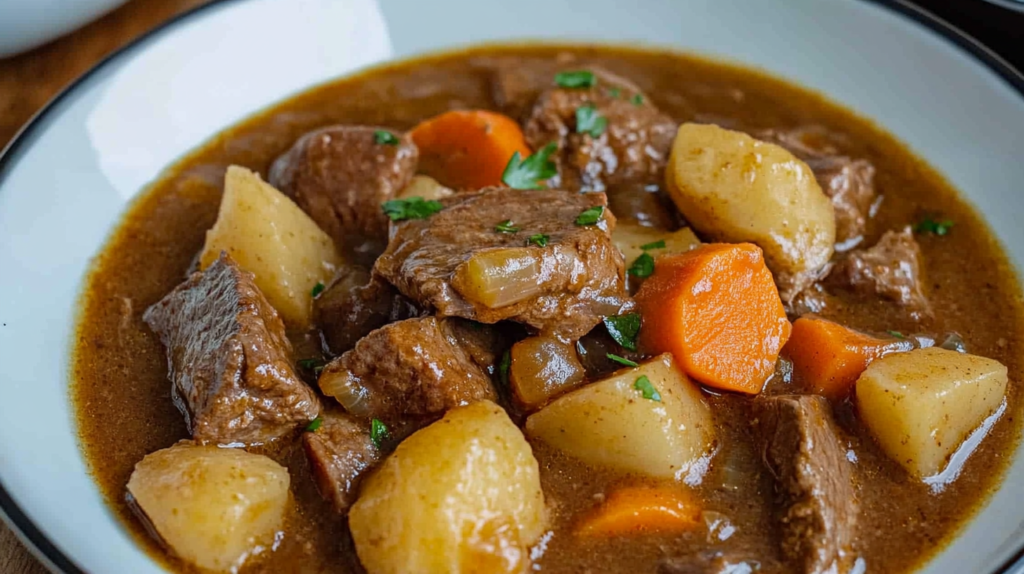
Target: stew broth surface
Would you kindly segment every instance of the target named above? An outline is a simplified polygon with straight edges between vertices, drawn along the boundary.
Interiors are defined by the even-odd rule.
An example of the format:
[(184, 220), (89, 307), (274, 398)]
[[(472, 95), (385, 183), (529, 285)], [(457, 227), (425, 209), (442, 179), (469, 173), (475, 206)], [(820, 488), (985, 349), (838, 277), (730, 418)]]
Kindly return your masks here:
[[(275, 106), (227, 130), (172, 166), (134, 203), (97, 258), (84, 290), (75, 344), (71, 386), (84, 453), (97, 483), (119, 518), (151, 555), (175, 571), (190, 571), (149, 536), (124, 501), (125, 486), (135, 464), (147, 454), (189, 437), (182, 417), (172, 403), (164, 349), (140, 316), (183, 280), (217, 215), (225, 168), (235, 163), (266, 175), (271, 162), (305, 132), (328, 124), (347, 123), (408, 129), (424, 118), (455, 108), (496, 108), (489, 87), (489, 71), (496, 62), (515, 62), (520, 66), (545, 66), (555, 59), (600, 65), (637, 83), (658, 107), (678, 121), (709, 121), (751, 129), (817, 126), (841, 153), (870, 160), (876, 168), (876, 188), (884, 200), (868, 227), (867, 246), (882, 234), (938, 213), (956, 223), (947, 236), (920, 235), (926, 290), (936, 313), (918, 322), (901, 306), (847, 296), (821, 314), (853, 328), (881, 332), (961, 333), (971, 353), (999, 360), (1010, 369), (1006, 412), (967, 462), (958, 478), (939, 492), (912, 478), (882, 453), (856, 421), (852, 405), (840, 405), (835, 416), (849, 439), (849, 457), (855, 457), (861, 509), (857, 548), (869, 572), (906, 572), (924, 563), (954, 535), (998, 486), (1018, 442), (1021, 415), (1022, 297), (1016, 274), (980, 216), (934, 171), (877, 126), (811, 92), (756, 72), (673, 53), (587, 46), (512, 46), (479, 48), (393, 64), (321, 86)], [(738, 396), (709, 396), (718, 426), (718, 448), (710, 471), (696, 490), (708, 509), (722, 514), (737, 530), (722, 541), (721, 531), (700, 530), (685, 536), (645, 536), (596, 542), (574, 538), (568, 526), (602, 498), (607, 487), (631, 477), (581, 464), (541, 444), (533, 444), (552, 517), (551, 532), (534, 550), (534, 569), (544, 572), (655, 572), (660, 558), (708, 550), (741, 551), (745, 557), (762, 557), (767, 565), (780, 557), (769, 505), (771, 484), (748, 437), (749, 408)], [(290, 469), (294, 502), (280, 547), (243, 568), (243, 572), (361, 572), (344, 523), (317, 494), (299, 440), (283, 439), (261, 450)], [(318, 341), (308, 334), (292, 334), (297, 358), (318, 348)], [(785, 391), (786, 383), (772, 383), (768, 392)]]

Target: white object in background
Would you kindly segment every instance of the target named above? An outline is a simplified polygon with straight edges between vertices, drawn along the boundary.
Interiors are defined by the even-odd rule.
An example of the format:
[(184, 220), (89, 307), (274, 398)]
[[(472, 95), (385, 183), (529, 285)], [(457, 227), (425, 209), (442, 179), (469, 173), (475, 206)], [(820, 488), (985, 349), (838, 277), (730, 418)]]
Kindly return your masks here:
[(126, 1), (127, 0), (0, 0), (0, 59), (38, 46), (93, 21)]

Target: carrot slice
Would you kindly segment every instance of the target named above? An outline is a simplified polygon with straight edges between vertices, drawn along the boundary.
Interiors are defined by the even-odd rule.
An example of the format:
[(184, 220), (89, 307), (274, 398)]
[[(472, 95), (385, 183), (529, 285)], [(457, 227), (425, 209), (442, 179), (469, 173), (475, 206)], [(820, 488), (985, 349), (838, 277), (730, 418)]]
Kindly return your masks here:
[(877, 338), (848, 328), (837, 323), (819, 317), (805, 316), (794, 322), (790, 340), (781, 352), (793, 362), (795, 378), (806, 390), (839, 401), (848, 394), (861, 374), (873, 360), (894, 352), (910, 350), (914, 347), (909, 341), (895, 339), (889, 340)]
[(661, 487), (635, 486), (622, 488), (611, 493), (603, 504), (581, 522), (577, 528), (577, 534), (585, 536), (610, 536), (657, 532), (661, 533), (687, 531), (697, 526), (701, 518), (701, 505), (685, 492), (676, 487)]
[(751, 394), (759, 393), (774, 369), (780, 350), (790, 336), (791, 328), (771, 274), (765, 265), (762, 252), (756, 245), (745, 244), (708, 244), (682, 254), (661, 256), (656, 261), (653, 274), (644, 282), (636, 298), (642, 317), (640, 343), (644, 351), (652, 355), (670, 351), (689, 376), (707, 386)]
[(526, 143), (520, 126), (512, 119), (499, 113), (483, 110), (459, 110), (447, 112), (424, 121), (417, 125), (410, 133), (420, 152), (420, 170), (448, 186), (460, 189), (472, 189), (501, 184), (502, 173), (515, 152), (519, 152), (522, 158), (530, 155), (530, 150)]

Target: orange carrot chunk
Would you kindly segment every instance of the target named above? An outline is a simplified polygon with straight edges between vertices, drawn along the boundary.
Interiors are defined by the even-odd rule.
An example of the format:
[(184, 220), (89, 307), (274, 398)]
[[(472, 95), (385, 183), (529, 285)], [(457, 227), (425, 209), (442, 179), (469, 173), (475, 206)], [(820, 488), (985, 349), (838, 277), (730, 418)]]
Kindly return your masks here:
[(644, 351), (651, 354), (671, 352), (687, 374), (702, 384), (719, 389), (754, 394), (759, 393), (774, 369), (780, 350), (790, 336), (791, 328), (771, 274), (765, 265), (761, 249), (753, 244), (708, 244), (683, 254), (662, 256), (657, 259), (653, 273), (643, 284), (636, 298), (642, 317), (640, 343)]
[(443, 184), (456, 189), (476, 189), (488, 186), (500, 185), (503, 171), (515, 152), (519, 152), (522, 158), (529, 156), (530, 152), (521, 129), (517, 122), (502, 114), (484, 110), (457, 110), (441, 114), (418, 124), (410, 133), (420, 152), (419, 170), (436, 179)]
[(822, 395), (833, 400), (840, 400), (847, 396), (858, 378), (873, 360), (894, 352), (910, 350), (913, 346), (909, 341), (896, 339), (887, 340), (874, 337), (845, 327), (837, 323), (813, 316), (804, 316), (795, 321), (790, 339), (781, 353), (793, 362), (795, 380), (807, 391)]
[(603, 504), (583, 519), (576, 530), (577, 534), (584, 536), (612, 536), (645, 533), (671, 533), (689, 530), (697, 526), (701, 519), (701, 505), (677, 486), (661, 487), (636, 486), (622, 488), (611, 493)]

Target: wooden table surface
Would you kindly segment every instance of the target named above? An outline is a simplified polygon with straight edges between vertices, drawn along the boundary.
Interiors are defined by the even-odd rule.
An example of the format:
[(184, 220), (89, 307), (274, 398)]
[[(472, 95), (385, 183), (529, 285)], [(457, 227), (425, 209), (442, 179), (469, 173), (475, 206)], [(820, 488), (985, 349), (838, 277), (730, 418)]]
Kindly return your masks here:
[[(108, 54), (172, 16), (212, 0), (131, 0), (125, 5), (83, 28), (29, 52), (0, 60), (0, 150), (4, 147), (26, 121), (61, 89)], [(45, 570), (7, 528), (0, 523), (0, 574), (46, 574)]]

